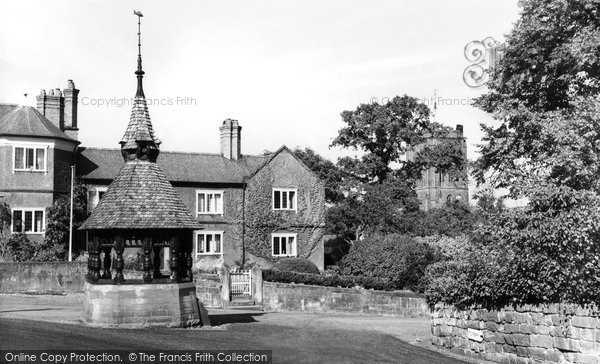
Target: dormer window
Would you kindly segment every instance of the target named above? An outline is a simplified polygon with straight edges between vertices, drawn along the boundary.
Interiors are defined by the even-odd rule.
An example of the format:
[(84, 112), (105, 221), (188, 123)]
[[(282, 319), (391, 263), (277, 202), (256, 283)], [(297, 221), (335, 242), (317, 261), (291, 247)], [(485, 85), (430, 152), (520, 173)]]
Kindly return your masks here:
[(46, 172), (47, 158), (46, 148), (22, 147), (14, 147), (14, 152), (13, 167), (14, 171), (29, 171)]
[(297, 207), (297, 189), (283, 188), (274, 188), (272, 197), (273, 201), (272, 205), (274, 210), (289, 210), (296, 211)]

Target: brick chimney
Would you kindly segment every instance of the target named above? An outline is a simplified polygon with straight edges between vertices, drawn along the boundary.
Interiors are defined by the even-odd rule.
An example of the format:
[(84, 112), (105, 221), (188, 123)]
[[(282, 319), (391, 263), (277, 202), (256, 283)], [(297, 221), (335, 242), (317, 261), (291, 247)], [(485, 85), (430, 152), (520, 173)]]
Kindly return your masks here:
[(78, 104), (78, 96), (79, 90), (75, 88), (73, 80), (68, 80), (68, 84), (67, 88), (63, 90), (64, 102), (64, 118), (63, 131), (69, 136), (74, 139), (78, 140), (77, 112)]
[(241, 131), (242, 127), (239, 124), (237, 120), (230, 119), (226, 119), (220, 128), (220, 147), (221, 153), (225, 158), (238, 161), (241, 157)]
[(40, 94), (36, 96), (37, 104), (37, 109), (49, 120), (62, 131), (74, 139), (78, 139), (77, 114), (77, 106), (79, 90), (76, 89), (72, 80), (68, 80), (68, 87), (62, 91), (59, 88), (47, 90), (41, 90)]

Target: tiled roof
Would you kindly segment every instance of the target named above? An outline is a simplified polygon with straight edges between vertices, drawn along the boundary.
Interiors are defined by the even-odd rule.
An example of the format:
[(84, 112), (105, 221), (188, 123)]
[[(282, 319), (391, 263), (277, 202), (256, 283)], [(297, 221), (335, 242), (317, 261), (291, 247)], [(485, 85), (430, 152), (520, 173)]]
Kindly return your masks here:
[(136, 159), (125, 163), (90, 216), (79, 229), (85, 230), (106, 229), (200, 229), (200, 224), (191, 214), (156, 163)]
[(70, 138), (36, 109), (32, 107), (4, 104), (0, 104), (0, 135), (15, 136), (40, 137), (60, 139), (79, 144), (78, 140)]
[[(229, 160), (218, 154), (183, 153), (179, 152), (166, 152), (162, 151), (158, 157), (157, 164), (171, 182), (214, 183), (242, 183), (244, 179), (256, 171), (267, 161), (269, 157), (253, 156), (244, 156), (238, 161)], [(119, 149), (82, 148), (79, 158), (77, 168), (78, 174), (86, 179), (113, 180), (124, 163)]]
[(151, 121), (145, 97), (141, 96), (136, 96), (134, 99), (130, 121), (123, 137), (120, 143), (124, 149), (135, 149), (137, 146), (136, 142), (153, 142), (158, 146), (161, 142), (155, 135)]

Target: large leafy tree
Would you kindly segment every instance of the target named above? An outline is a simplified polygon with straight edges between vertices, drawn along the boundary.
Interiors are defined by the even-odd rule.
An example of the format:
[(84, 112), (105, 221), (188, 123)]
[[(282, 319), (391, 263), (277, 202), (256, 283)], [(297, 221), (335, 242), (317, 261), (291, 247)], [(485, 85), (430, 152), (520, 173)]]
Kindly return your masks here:
[(600, 256), (600, 182), (600, 110), (599, 106), (600, 46), (600, 5), (597, 1), (544, 0), (529, 0), (519, 2), (523, 10), (521, 18), (507, 37), (506, 56), (492, 74), (489, 93), (480, 98), (477, 104), (496, 118), (495, 126), (484, 126), (485, 139), (476, 166), (476, 176), (480, 182), (491, 182), (492, 186), (509, 188), (511, 197), (528, 197), (529, 203), (523, 209), (502, 211), (491, 215), (491, 221), (479, 227), (480, 243), (474, 253), (476, 257), (491, 257), (497, 268), (486, 271), (477, 266), (460, 264), (461, 270), (443, 271), (445, 277), (457, 276), (459, 289), (444, 293), (440, 299), (456, 303), (495, 305), (511, 303), (568, 302), (583, 304), (600, 300), (599, 266)]
[[(345, 124), (333, 141), (332, 146), (351, 148), (360, 152), (361, 156), (340, 158), (337, 163), (343, 174), (343, 184), (346, 198), (338, 205), (329, 211), (328, 220), (329, 230), (349, 240), (357, 239), (364, 234), (382, 233), (402, 230), (403, 222), (406, 218), (405, 214), (417, 211), (419, 206), (417, 196), (414, 189), (416, 180), (420, 178), (423, 169), (433, 167), (440, 173), (448, 173), (456, 177), (466, 177), (466, 158), (462, 150), (461, 139), (443, 138), (450, 129), (431, 121), (429, 108), (415, 98), (405, 95), (397, 96), (383, 104), (376, 103), (359, 105), (355, 110), (342, 112), (341, 117)], [(440, 138), (437, 144), (422, 145), (428, 137)], [(408, 150), (413, 151), (413, 158), (406, 159)]]

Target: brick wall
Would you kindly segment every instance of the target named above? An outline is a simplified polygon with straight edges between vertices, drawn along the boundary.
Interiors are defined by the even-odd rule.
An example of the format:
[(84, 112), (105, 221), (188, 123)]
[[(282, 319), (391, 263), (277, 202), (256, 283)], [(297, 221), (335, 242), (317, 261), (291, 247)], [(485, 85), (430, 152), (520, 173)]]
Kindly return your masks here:
[(506, 363), (600, 363), (600, 309), (596, 307), (586, 307), (558, 304), (536, 306), (528, 305), (514, 307), (506, 307), (500, 310), (473, 309), (461, 311), (449, 306), (437, 305), (431, 315), (432, 332), (434, 336), (434, 344), (457, 353), (482, 359)]
[(22, 262), (18, 263), (0, 263), (0, 292), (82, 292), (85, 281), (85, 275), (87, 271), (87, 262), (59, 262), (39, 263)]
[(268, 282), (263, 282), (263, 304), (265, 311), (283, 311), (324, 312), (353, 313), (357, 314), (383, 316), (416, 317), (429, 317), (429, 308), (423, 296), (410, 292), (391, 292), (344, 288), (314, 286)]

